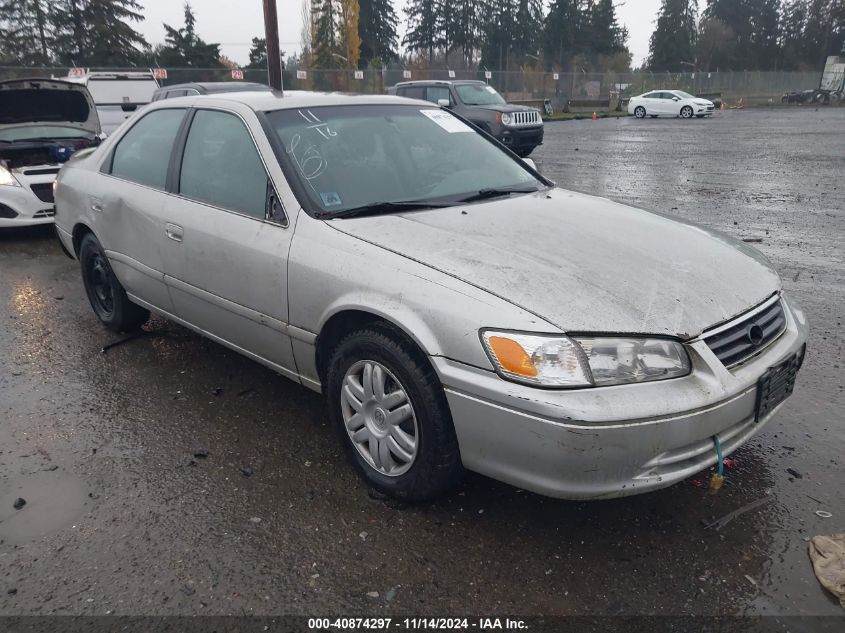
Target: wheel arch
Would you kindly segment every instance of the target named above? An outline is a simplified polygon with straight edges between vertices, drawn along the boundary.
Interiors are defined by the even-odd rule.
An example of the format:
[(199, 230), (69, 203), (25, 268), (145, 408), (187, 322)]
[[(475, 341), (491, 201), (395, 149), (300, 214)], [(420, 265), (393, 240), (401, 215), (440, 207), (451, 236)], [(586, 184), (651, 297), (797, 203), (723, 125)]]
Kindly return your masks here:
[(395, 317), (369, 308), (355, 307), (346, 307), (333, 312), (324, 322), (320, 328), (314, 343), (315, 351), (315, 365), (318, 377), (321, 383), (325, 384), (329, 361), (333, 351), (344, 336), (355, 330), (370, 326), (387, 328), (393, 334), (411, 344), (417, 349), (422, 359), (428, 362), (429, 353), (420, 338), (411, 333), (412, 329), (398, 322)]
[(72, 232), (72, 242), (74, 254), (78, 259), (82, 241), (86, 235), (90, 233), (96, 237), (96, 235), (93, 230), (88, 225), (83, 222), (79, 222), (74, 225)]

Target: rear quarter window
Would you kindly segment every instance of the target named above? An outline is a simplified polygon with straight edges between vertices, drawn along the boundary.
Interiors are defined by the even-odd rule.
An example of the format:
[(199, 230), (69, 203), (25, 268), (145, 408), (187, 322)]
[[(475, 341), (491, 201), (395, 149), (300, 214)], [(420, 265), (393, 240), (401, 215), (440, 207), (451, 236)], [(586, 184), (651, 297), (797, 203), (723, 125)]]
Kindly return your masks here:
[(110, 171), (111, 175), (144, 185), (163, 190), (165, 189), (170, 157), (177, 134), (185, 113), (185, 109), (165, 109), (151, 112), (139, 120), (118, 142), (113, 152)]

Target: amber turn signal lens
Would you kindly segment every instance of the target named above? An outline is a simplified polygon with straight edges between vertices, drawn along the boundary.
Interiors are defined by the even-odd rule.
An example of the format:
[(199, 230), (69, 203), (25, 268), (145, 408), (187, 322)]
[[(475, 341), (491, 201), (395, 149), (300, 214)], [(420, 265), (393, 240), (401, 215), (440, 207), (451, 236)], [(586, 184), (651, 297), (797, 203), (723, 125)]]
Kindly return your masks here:
[(522, 376), (533, 377), (537, 376), (537, 370), (530, 357), (519, 343), (510, 339), (496, 336), (492, 336), (487, 340), (490, 348), (505, 371)]

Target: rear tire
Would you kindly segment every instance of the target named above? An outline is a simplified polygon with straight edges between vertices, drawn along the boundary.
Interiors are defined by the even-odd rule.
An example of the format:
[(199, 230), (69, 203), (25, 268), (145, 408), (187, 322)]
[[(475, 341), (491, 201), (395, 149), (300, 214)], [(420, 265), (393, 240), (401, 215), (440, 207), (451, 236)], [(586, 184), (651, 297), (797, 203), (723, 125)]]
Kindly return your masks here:
[(326, 396), (330, 416), (361, 475), (371, 486), (388, 495), (410, 501), (430, 500), (458, 484), (464, 474), (451, 415), (441, 383), (424, 355), (412, 344), (387, 325), (376, 324), (352, 332), (343, 338), (332, 353), (326, 383)]
[(644, 107), (643, 106), (639, 106), (635, 108), (634, 112), (634, 116), (639, 119), (643, 119), (646, 115), (646, 111)]
[(91, 305), (97, 317), (104, 326), (113, 331), (131, 331), (139, 328), (149, 320), (149, 311), (131, 302), (128, 298), (124, 289), (115, 276), (101, 245), (93, 233), (88, 233), (83, 238), (80, 246), (79, 255), (84, 285)]

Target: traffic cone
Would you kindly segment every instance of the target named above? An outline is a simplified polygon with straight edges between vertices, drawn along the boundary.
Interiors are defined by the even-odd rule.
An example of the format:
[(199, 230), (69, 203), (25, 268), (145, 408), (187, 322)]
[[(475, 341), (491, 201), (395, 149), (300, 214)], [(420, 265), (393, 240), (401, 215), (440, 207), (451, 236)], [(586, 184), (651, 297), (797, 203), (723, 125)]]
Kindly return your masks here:
[(720, 111), (724, 112), (725, 110), (725, 104), (726, 103), (722, 102), (720, 107)]
[(592, 120), (594, 120), (594, 121), (598, 119), (598, 117), (596, 112), (593, 112), (592, 116)]

